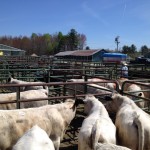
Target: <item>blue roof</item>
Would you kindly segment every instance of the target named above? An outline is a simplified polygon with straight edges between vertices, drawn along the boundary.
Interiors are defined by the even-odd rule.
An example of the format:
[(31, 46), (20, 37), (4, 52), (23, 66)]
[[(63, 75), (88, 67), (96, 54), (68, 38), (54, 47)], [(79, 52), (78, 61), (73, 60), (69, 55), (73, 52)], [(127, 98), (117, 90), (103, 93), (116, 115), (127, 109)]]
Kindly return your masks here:
[(104, 53), (103, 56), (112, 56), (113, 57), (118, 56), (122, 56), (126, 57), (127, 55), (128, 54), (116, 53)]

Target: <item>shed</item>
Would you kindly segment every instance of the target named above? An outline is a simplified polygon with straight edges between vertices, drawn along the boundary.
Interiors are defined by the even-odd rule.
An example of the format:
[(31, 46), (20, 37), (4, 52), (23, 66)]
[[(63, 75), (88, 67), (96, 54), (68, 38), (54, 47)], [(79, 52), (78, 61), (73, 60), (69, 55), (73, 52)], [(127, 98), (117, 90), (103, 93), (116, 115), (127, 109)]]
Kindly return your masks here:
[(101, 61), (103, 60), (102, 58), (104, 57), (102, 57), (104, 53), (107, 53), (107, 51), (103, 49), (101, 50), (82, 50), (68, 51), (60, 52), (55, 55), (55, 57), (56, 57), (60, 59), (76, 60), (81, 61), (93, 61), (93, 62), (97, 61)]
[(13, 47), (2, 44), (0, 44), (0, 55), (3, 56), (24, 56), (25, 54), (25, 50), (18, 49)]
[(34, 53), (32, 54), (31, 55), (31, 56), (36, 57), (38, 57), (38, 55)]

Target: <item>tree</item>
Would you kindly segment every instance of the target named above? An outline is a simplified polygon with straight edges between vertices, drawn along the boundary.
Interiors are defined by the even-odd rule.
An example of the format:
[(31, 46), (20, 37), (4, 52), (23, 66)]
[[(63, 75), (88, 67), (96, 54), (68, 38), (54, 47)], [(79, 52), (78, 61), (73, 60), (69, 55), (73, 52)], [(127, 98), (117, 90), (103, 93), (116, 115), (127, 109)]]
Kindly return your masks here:
[(68, 34), (69, 46), (70, 50), (76, 50), (78, 47), (78, 37), (77, 33), (75, 29), (71, 29), (69, 33)]
[(125, 44), (122, 48), (122, 53), (127, 54), (129, 53), (130, 49), (130, 47), (126, 45)]
[(85, 49), (87, 50), (90, 50), (90, 47), (88, 46), (87, 45)]
[(133, 44), (130, 46), (124, 45), (122, 48), (122, 53), (126, 54), (131, 57), (133, 57), (131, 58), (137, 57), (138, 53), (136, 50), (137, 49), (135, 45)]
[(143, 46), (142, 46), (140, 50), (142, 55), (144, 55), (148, 53), (149, 51), (150, 53), (150, 49), (145, 45)]
[(51, 40), (51, 35), (48, 33), (44, 34), (43, 35), (43, 48), (42, 48), (45, 54), (48, 54), (50, 50)]
[(130, 48), (130, 52), (128, 53), (134, 54), (135, 53), (137, 48), (136, 47), (133, 43)]
[[(21, 49), (24, 49), (24, 44), (23, 40), (24, 42), (24, 37), (20, 36), (18, 37), (16, 37), (12, 38), (12, 42), (11, 46)], [(29, 42), (25, 43), (28, 44), (28, 43)]]
[(136, 51), (136, 47), (133, 43), (130, 47), (125, 45), (125, 46), (122, 47), (122, 53), (127, 54), (134, 54)]
[[(22, 49), (27, 50), (28, 50), (27, 53), (27, 54), (30, 53), (29, 51), (31, 47), (31, 42), (30, 38), (26, 37), (28, 36), (23, 36), (21, 40), (21, 41), (22, 42), (18, 42), (18, 46), (19, 44), (20, 43), (22, 48)], [(15, 45), (14, 47), (16, 47)]]
[(86, 44), (86, 36), (83, 34), (78, 34), (78, 48), (79, 50), (83, 50)]
[(37, 44), (36, 40), (37, 42), (38, 35), (36, 33), (32, 33), (31, 37), (30, 38), (32, 45), (31, 50), (31, 54), (34, 53), (36, 53), (37, 47), (36, 42)]
[(6, 36), (0, 37), (0, 43), (3, 44), (21, 49), (26, 50), (26, 54), (30, 55), (33, 53), (37, 53), (35, 54), (40, 55), (55, 54), (61, 51), (66, 51), (70, 50), (83, 49), (86, 43), (86, 36), (83, 34), (77, 33), (75, 29), (71, 29), (68, 33), (67, 35), (63, 35), (61, 32), (53, 34), (52, 35), (48, 33), (43, 34), (39, 34), (33, 33), (32, 34), (30, 37), (24, 36), (14, 37), (10, 36)]
[(64, 48), (65, 43), (63, 34), (61, 33), (63, 32), (59, 32), (58, 35), (58, 43), (57, 52), (59, 52), (63, 50)]

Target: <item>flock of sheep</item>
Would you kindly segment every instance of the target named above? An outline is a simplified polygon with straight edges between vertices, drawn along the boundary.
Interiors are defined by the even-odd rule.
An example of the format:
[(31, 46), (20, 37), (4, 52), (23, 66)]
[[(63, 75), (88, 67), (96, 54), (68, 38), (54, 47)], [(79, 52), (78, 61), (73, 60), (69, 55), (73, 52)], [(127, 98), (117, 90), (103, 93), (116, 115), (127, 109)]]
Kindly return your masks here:
[[(90, 86), (87, 90), (87, 94), (83, 100), (84, 104), (84, 112), (86, 116), (81, 125), (78, 135), (78, 150), (146, 150), (150, 150), (150, 116), (140, 108), (144, 105), (143, 104), (139, 105), (135, 104), (132, 97), (127, 96), (123, 96), (117, 92), (110, 92), (109, 90), (115, 90), (115, 83), (110, 83), (104, 84), (100, 84), (87, 84)], [(61, 142), (64, 136), (65, 132), (73, 119), (75, 118), (77, 107), (79, 104), (78, 100), (71, 99), (67, 99), (62, 103), (54, 104), (52, 105), (48, 104), (48, 100), (41, 101), (25, 102), (21, 102), (21, 109), (16, 109), (16, 103), (0, 104), (0, 109), (9, 109), (7, 110), (0, 110), (0, 150), (59, 150)], [(48, 98), (48, 87), (42, 86), (32, 86), (32, 82), (30, 82), (31, 86), (26, 86), (21, 88), (20, 97), (25, 100), (36, 98)], [(16, 99), (16, 93), (12, 90), (16, 90), (14, 86), (11, 90), (13, 92), (8, 94), (0, 94), (3, 101), (14, 100)], [(97, 93), (104, 93), (110, 95), (105, 97), (105, 103), (102, 103), (102, 100), (97, 98), (93, 95), (91, 95)], [(15, 79), (11, 78), (8, 80), (9, 84), (18, 84), (22, 83), (25, 84), (29, 82), (22, 81)], [(112, 112), (117, 114), (114, 123), (108, 114)], [(129, 90), (136, 90), (135, 88), (137, 85), (132, 84), (125, 87)], [(76, 87), (79, 91), (83, 91), (83, 87), (79, 85)], [(73, 82), (75, 81), (82, 82), (82, 80), (74, 79), (70, 81)], [(95, 81), (101, 79), (90, 79), (90, 81)], [(137, 92), (135, 93), (141, 96), (141, 92)], [(68, 91), (71, 95), (71, 91)], [(120, 84), (121, 87), (121, 83), (119, 80)]]

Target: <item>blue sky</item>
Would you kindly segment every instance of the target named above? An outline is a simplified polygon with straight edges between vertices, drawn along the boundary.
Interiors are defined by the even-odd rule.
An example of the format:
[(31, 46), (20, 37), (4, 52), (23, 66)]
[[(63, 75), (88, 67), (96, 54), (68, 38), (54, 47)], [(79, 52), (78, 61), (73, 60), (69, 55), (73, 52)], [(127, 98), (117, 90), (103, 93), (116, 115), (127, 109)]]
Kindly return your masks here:
[(110, 49), (114, 50), (116, 48), (115, 39), (116, 36), (120, 36), (119, 40), (120, 40), (119, 48), (125, 45), (131, 46), (132, 43), (139, 49), (141, 46), (146, 45), (150, 48), (150, 0), (5, 0), (1, 0), (0, 19), (0, 37), (5, 35), (10, 36), (31, 36), (32, 33), (42, 33), (40, 34), (48, 33), (52, 34), (56, 33), (60, 31), (64, 34), (67, 34), (73, 27), (78, 33), (85, 34), (87, 38), (86, 44), (92, 49), (97, 49), (101, 48)]

